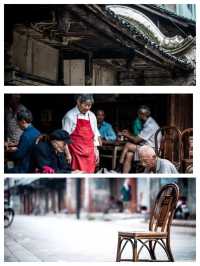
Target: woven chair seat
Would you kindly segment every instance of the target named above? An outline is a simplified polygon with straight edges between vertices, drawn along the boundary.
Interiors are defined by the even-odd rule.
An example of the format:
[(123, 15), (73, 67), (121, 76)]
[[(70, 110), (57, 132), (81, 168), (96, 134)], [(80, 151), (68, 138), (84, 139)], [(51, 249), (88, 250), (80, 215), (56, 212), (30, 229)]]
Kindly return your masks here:
[(118, 232), (118, 235), (123, 237), (138, 238), (148, 239), (149, 238), (163, 238), (167, 237), (167, 233), (163, 232), (148, 231), (142, 232), (143, 231), (139, 232), (138, 231), (136, 232)]

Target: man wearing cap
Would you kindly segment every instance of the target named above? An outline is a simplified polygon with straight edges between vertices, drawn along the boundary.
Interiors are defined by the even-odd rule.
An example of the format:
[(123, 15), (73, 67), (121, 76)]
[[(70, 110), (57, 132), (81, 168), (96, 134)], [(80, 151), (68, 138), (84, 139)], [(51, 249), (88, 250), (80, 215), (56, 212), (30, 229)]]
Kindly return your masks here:
[(33, 155), (34, 171), (42, 173), (71, 173), (72, 171), (70, 165), (67, 160), (65, 151), (67, 146), (71, 142), (69, 134), (65, 131), (61, 129), (56, 129), (58, 130), (53, 131), (50, 135), (45, 138), (45, 140), (40, 139), (38, 143), (35, 144)]
[[(127, 173), (131, 170), (131, 166), (133, 158), (138, 161), (138, 148), (143, 145), (148, 145), (154, 149), (155, 149), (155, 134), (158, 129), (159, 129), (159, 125), (157, 123), (151, 116), (151, 112), (149, 107), (144, 105), (139, 108), (138, 113), (138, 117), (142, 122), (142, 129), (138, 135), (136, 136), (131, 135), (127, 130), (122, 131), (122, 135), (128, 139), (128, 141), (124, 147), (120, 159), (120, 168), (122, 168), (123, 173)], [(159, 134), (158, 139), (159, 144), (161, 140), (161, 134)]]
[(96, 166), (99, 161), (99, 156), (97, 146), (101, 145), (100, 140), (100, 134), (97, 127), (97, 122), (95, 114), (92, 112), (90, 110), (94, 101), (92, 94), (79, 94), (76, 100), (77, 104), (74, 108), (67, 112), (63, 118), (62, 123), (62, 128), (69, 133), (72, 142), (69, 146), (69, 150), (71, 154), (71, 165), (73, 170), (78, 169), (83, 171), (87, 173), (94, 173)]

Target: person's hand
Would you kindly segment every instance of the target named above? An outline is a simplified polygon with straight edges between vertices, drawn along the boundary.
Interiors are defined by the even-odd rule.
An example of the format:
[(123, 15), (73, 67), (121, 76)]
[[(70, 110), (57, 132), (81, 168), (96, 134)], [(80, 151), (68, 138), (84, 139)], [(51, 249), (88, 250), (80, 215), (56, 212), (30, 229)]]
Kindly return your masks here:
[(12, 146), (16, 146), (20, 143), (17, 141), (12, 141), (7, 143), (9, 144), (7, 145)]
[(71, 172), (72, 174), (81, 173), (86, 173), (83, 171), (79, 170), (75, 170)]
[(99, 151), (97, 147), (95, 147), (95, 154), (96, 162), (96, 166), (98, 166), (100, 162), (100, 160)]
[(130, 132), (129, 131), (125, 129), (125, 130), (122, 131), (122, 135), (125, 137), (129, 138), (130, 136)]
[(49, 174), (55, 173), (55, 170), (51, 167), (47, 166), (43, 166), (42, 171), (42, 173), (51, 173)]
[(72, 160), (72, 157), (70, 152), (68, 150), (67, 154), (65, 151), (66, 157), (66, 159), (69, 164), (71, 164)]
[(8, 147), (7, 150), (9, 152), (15, 152), (17, 149), (17, 147)]
[(72, 161), (72, 157), (70, 153), (66, 156), (67, 163), (68, 162), (70, 165)]
[(99, 137), (98, 138), (99, 146), (102, 146), (103, 144), (103, 138)]
[(66, 159), (69, 164), (71, 164), (72, 158), (72, 157), (67, 144), (66, 143), (65, 148), (64, 152), (65, 150)]

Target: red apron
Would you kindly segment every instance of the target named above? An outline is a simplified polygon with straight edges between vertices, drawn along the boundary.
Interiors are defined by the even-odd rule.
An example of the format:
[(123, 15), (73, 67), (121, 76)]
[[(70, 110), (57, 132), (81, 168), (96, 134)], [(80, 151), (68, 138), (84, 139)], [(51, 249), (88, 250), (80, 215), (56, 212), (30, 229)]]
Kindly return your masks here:
[(81, 170), (87, 173), (94, 173), (96, 165), (95, 155), (94, 150), (94, 134), (91, 127), (90, 122), (90, 120), (78, 119), (77, 117), (77, 122), (75, 130), (74, 130), (70, 136), (73, 143), (69, 144), (69, 149), (72, 157), (72, 161), (71, 166), (73, 170)]

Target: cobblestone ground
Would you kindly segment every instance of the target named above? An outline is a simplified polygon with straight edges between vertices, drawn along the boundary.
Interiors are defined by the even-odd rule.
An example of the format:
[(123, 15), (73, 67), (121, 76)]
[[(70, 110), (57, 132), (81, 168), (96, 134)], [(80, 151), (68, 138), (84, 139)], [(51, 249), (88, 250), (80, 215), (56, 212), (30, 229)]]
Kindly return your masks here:
[[(25, 262), (54, 261), (82, 261), (105, 262), (114, 262), (116, 257), (117, 231), (145, 230), (149, 226), (141, 219), (134, 219), (107, 221), (99, 220), (89, 221), (85, 219), (77, 221), (74, 217), (60, 216), (16, 216), (11, 228), (5, 229), (5, 238), (4, 242), (5, 248), (4, 252), (5, 257), (5, 261), (21, 261)], [(172, 235), (172, 250), (176, 261), (195, 261), (196, 251), (196, 232), (195, 228), (187, 227), (172, 227), (171, 237)], [(165, 259), (165, 255), (158, 249), (158, 257)], [(131, 254), (128, 248), (125, 257)]]

